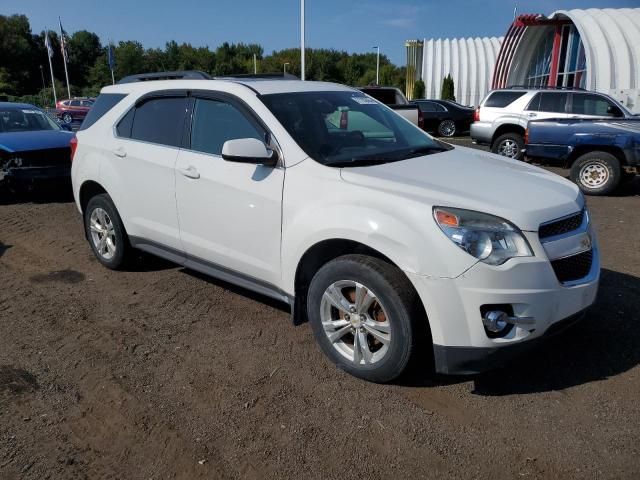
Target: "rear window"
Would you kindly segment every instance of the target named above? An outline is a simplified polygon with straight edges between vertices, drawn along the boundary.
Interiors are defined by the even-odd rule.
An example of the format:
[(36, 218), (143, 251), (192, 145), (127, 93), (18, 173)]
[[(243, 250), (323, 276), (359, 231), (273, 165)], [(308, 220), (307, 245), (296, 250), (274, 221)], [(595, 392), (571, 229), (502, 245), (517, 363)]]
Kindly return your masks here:
[(180, 147), (187, 107), (187, 97), (163, 97), (161, 98), (154, 98), (149, 100), (135, 108), (130, 138), (134, 140), (144, 141), (169, 146)]
[(524, 91), (496, 91), (490, 95), (484, 104), (485, 107), (503, 108), (509, 105), (527, 93)]
[(124, 98), (126, 97), (126, 94), (100, 94), (97, 98), (90, 109), (80, 127), (79, 130), (84, 130), (88, 128), (98, 121), (98, 120)]
[(379, 89), (376, 88), (372, 89), (362, 89), (363, 92), (377, 100), (382, 103), (388, 105), (392, 105), (401, 103), (397, 97), (397, 93), (395, 89)]

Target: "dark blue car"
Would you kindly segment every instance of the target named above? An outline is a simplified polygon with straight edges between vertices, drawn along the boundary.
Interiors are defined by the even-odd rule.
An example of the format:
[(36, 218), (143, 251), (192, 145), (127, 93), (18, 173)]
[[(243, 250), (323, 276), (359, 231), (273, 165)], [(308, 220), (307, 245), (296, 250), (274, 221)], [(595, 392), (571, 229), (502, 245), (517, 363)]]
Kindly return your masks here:
[(526, 133), (526, 154), (528, 158), (570, 168), (570, 177), (584, 193), (591, 195), (607, 195), (613, 192), (620, 183), (633, 180), (640, 168), (640, 118), (610, 119), (555, 119), (530, 121)]
[(30, 185), (40, 180), (66, 179), (70, 178), (71, 158), (70, 142), (74, 134), (61, 127), (42, 110), (30, 104), (0, 102), (0, 189), (4, 190), (10, 186)]

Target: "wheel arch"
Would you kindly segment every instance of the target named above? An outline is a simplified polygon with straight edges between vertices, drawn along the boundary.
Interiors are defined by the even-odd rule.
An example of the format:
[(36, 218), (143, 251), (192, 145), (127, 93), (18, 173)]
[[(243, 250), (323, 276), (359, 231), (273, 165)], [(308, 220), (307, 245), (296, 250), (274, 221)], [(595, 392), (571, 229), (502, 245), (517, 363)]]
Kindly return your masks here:
[(93, 180), (86, 180), (81, 186), (79, 192), (79, 203), (81, 211), (84, 214), (87, 205), (90, 199), (97, 195), (102, 194), (108, 194), (107, 190), (103, 186), (97, 182)]
[(567, 167), (571, 167), (579, 158), (586, 154), (598, 152), (604, 152), (612, 155), (617, 158), (621, 166), (627, 165), (627, 160), (623, 151), (621, 148), (613, 145), (578, 145), (572, 151), (567, 160)]
[(496, 139), (505, 134), (510, 133), (517, 133), (524, 137), (525, 132), (525, 128), (521, 125), (510, 123), (500, 125), (496, 130), (495, 130), (491, 140), (491, 148), (493, 148), (493, 145)]

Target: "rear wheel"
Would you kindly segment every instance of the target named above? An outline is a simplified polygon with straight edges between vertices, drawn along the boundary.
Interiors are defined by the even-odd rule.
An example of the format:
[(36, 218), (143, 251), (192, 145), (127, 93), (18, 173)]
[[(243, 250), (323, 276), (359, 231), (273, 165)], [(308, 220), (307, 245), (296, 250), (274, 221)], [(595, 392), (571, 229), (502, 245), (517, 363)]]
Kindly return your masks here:
[(492, 152), (500, 155), (519, 160), (523, 158), (524, 140), (523, 136), (515, 132), (510, 132), (499, 137), (492, 143)]
[(105, 267), (112, 269), (119, 269), (124, 265), (131, 248), (128, 241), (127, 235), (119, 215), (110, 197), (106, 194), (100, 194), (90, 199), (84, 213), (85, 232), (95, 256)]
[(622, 175), (620, 163), (618, 159), (613, 155), (607, 152), (595, 151), (580, 156), (571, 166), (570, 175), (571, 180), (576, 183), (585, 194), (592, 195), (607, 195), (612, 193), (620, 183)]
[(308, 293), (308, 316), (317, 342), (324, 353), (340, 368), (357, 377), (374, 382), (388, 382), (398, 377), (405, 369), (414, 350), (418, 330), (413, 323), (420, 317), (416, 307), (419, 303), (414, 289), (402, 272), (395, 267), (379, 259), (361, 255), (347, 255), (333, 260), (322, 267), (313, 278)]
[(67, 124), (71, 124), (73, 120), (73, 118), (71, 114), (69, 113), (64, 113), (62, 117), (63, 122)]
[(440, 136), (447, 137), (453, 137), (456, 133), (456, 123), (452, 120), (442, 120), (438, 126), (438, 132)]

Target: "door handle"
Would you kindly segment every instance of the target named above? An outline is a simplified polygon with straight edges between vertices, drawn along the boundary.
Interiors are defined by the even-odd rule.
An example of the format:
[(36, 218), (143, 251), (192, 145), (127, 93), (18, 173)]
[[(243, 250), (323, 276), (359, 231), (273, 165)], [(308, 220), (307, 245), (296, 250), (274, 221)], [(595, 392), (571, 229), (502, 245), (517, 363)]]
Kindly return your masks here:
[(186, 168), (179, 168), (178, 171), (184, 176), (193, 179), (199, 179), (200, 175), (198, 171), (192, 166), (190, 166)]
[(528, 117), (531, 118), (533, 118), (537, 116), (537, 114), (535, 113), (528, 113)]
[(121, 158), (127, 157), (126, 156), (127, 154), (125, 150), (121, 147), (117, 148), (118, 149), (113, 150), (113, 154)]

